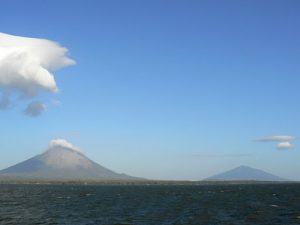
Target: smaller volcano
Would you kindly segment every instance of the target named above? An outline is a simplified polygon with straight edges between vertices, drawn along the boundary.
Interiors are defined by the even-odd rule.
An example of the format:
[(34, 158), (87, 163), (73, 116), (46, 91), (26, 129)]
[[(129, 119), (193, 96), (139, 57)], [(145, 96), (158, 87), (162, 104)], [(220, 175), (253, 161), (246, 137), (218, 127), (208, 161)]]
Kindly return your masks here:
[(218, 181), (287, 181), (287, 180), (274, 175), (261, 170), (252, 168), (247, 166), (240, 166), (238, 167), (233, 169), (226, 172), (215, 175), (205, 179), (205, 180)]
[(0, 171), (0, 176), (6, 176), (10, 177), (34, 179), (55, 180), (138, 180), (139, 178), (132, 177), (125, 174), (120, 174), (106, 168), (94, 162), (88, 158), (76, 147), (64, 140), (58, 139), (51, 142), (47, 151), (41, 154), (22, 162)]

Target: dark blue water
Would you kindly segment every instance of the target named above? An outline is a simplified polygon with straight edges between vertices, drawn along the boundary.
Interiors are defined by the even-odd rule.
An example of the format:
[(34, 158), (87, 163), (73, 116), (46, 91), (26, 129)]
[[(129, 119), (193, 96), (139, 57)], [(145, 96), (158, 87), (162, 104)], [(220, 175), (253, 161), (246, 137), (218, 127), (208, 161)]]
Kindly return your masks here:
[(266, 224), (270, 225), (281, 224), (287, 225), (300, 224), (300, 185), (296, 184), (258, 184), (256, 185), (229, 185), (185, 186), (103, 186), (57, 185), (0, 185), (0, 224), (68, 224), (72, 225), (83, 224), (167, 224), (226, 224), (231, 225), (236, 224), (240, 225), (247, 224)]

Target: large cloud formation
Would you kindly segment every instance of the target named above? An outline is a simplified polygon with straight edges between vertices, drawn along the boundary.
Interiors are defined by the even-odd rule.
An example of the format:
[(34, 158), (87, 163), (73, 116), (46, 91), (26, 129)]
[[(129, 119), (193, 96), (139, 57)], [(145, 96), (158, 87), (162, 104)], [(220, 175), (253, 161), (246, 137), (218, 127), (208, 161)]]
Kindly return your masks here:
[(16, 95), (18, 99), (26, 99), (36, 97), (42, 92), (46, 91), (51, 92), (57, 92), (58, 88), (54, 76), (52, 72), (63, 67), (75, 64), (75, 61), (66, 56), (68, 50), (57, 43), (44, 39), (31, 38), (15, 36), (3, 33), (0, 33), (0, 91), (2, 92), (2, 96), (0, 99), (0, 109), (7, 109), (11, 104), (11, 96)]

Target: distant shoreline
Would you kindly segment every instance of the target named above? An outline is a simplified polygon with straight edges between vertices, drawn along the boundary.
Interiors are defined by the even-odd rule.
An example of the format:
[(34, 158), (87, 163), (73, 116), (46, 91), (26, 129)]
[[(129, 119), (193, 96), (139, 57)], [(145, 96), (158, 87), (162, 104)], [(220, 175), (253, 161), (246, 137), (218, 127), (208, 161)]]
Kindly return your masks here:
[(14, 178), (0, 178), (0, 184), (19, 184), (42, 185), (100, 185), (113, 185), (136, 186), (151, 186), (168, 185), (172, 186), (181, 185), (197, 185), (201, 186), (206, 185), (249, 185), (258, 184), (256, 185), (263, 184), (300, 184), (300, 181), (254, 181), (249, 180), (233, 181), (189, 181), (167, 180), (52, 180), (32, 179), (28, 179), (22, 178), (18, 179)]

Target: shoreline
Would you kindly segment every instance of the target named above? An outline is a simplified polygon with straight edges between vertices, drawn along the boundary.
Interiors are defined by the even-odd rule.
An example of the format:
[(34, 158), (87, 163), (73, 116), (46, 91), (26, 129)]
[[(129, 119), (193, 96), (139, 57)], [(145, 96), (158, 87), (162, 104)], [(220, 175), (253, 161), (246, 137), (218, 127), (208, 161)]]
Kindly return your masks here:
[(26, 185), (24, 184), (33, 185), (79, 185), (86, 186), (84, 185), (94, 186), (92, 185), (99, 186), (105, 186), (109, 185), (116, 186), (199, 186), (232, 185), (254, 185), (277, 184), (277, 185), (284, 184), (300, 184), (300, 181), (257, 181), (253, 180), (229, 181), (191, 181), (169, 180), (53, 180), (33, 179), (29, 179), (23, 178), (19, 179), (11, 178), (0, 178), (0, 185), (5, 184), (19, 184)]

